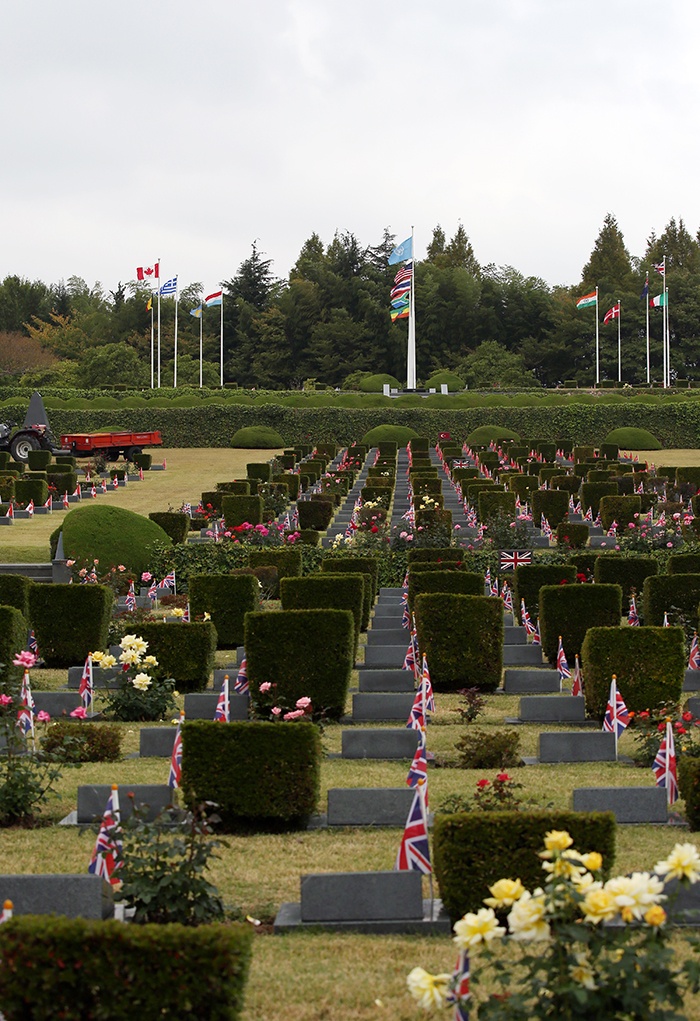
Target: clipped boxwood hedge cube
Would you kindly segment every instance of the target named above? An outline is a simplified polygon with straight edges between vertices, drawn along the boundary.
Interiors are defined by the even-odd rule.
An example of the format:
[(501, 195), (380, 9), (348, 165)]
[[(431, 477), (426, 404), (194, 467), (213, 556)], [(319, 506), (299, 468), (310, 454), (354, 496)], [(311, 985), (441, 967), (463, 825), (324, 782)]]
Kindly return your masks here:
[(507, 481), (508, 490), (516, 495), (521, 502), (530, 501), (532, 492), (537, 490), (539, 486), (539, 480), (536, 475), (522, 474), (510, 474), (506, 477)]
[(613, 481), (607, 482), (583, 482), (581, 486), (581, 502), (582, 510), (584, 515), (590, 508), (595, 519), (599, 512), (601, 499), (606, 496), (617, 496), (617, 484)]
[(217, 632), (213, 622), (172, 623), (144, 622), (134, 628), (135, 633), (149, 643), (148, 654), (154, 655), (159, 663), (159, 670), (164, 676), (175, 678), (177, 688), (181, 693), (198, 692), (207, 687), (214, 664), (215, 651), (217, 646)]
[(678, 485), (691, 484), (696, 487), (700, 486), (700, 466), (684, 466), (676, 468), (676, 481)]
[(636, 598), (638, 613), (642, 614), (643, 610), (641, 598), (645, 579), (649, 576), (658, 574), (658, 561), (651, 557), (629, 557), (619, 556), (613, 553), (607, 553), (596, 558), (594, 572), (595, 582), (601, 584), (620, 584), (622, 591), (622, 612), (627, 613), (629, 609), (630, 596), (634, 594)]
[(58, 496), (62, 496), (64, 493), (73, 494), (77, 486), (77, 474), (70, 470), (65, 472), (51, 472), (47, 474), (48, 485), (55, 489)]
[(153, 512), (148, 515), (150, 519), (160, 526), (170, 537), (174, 543), (181, 543), (185, 541), (189, 532), (191, 519), (188, 514), (176, 512)]
[(27, 464), (30, 471), (43, 471), (47, 469), (52, 459), (52, 452), (48, 450), (43, 450), (29, 450), (27, 457)]
[(26, 648), (27, 636), (27, 620), (23, 613), (15, 606), (3, 604), (0, 594), (0, 682), (4, 687), (4, 692), (12, 691), (20, 682), (23, 673), (22, 669), (13, 665), (13, 659), (20, 652)]
[(677, 761), (679, 792), (685, 803), (685, 816), (691, 831), (696, 832), (700, 829), (700, 760), (693, 756), (683, 755)]
[(554, 810), (550, 811), (519, 811), (473, 812), (453, 814), (436, 814), (433, 831), (433, 863), (444, 905), (453, 923), (467, 912), (478, 912), (489, 893), (489, 887), (503, 877), (519, 878), (527, 890), (542, 886), (544, 874), (539, 853), (544, 847), (544, 837), (550, 830), (567, 831), (573, 839), (573, 847), (581, 853), (596, 851), (602, 854), (606, 878), (615, 860), (615, 818), (613, 812), (593, 813)]
[(574, 446), (572, 454), (574, 462), (582, 462), (589, 461), (594, 457), (595, 449), (593, 446), (583, 445), (578, 446)]
[(575, 655), (580, 655), (586, 631), (591, 627), (616, 627), (620, 626), (622, 593), (621, 586), (614, 584), (566, 584), (541, 587), (539, 595), (539, 609), (542, 651), (553, 666), (556, 660), (559, 636), (561, 636), (568, 663), (573, 666)]
[(666, 612), (669, 624), (683, 626), (688, 639), (692, 638), (693, 632), (699, 629), (698, 616), (698, 604), (700, 600), (700, 573), (649, 576), (645, 579), (643, 591), (643, 617), (645, 625), (658, 627), (663, 625)]
[(147, 471), (151, 469), (152, 463), (152, 454), (145, 452), (133, 456), (133, 461), (137, 468), (139, 468), (143, 471)]
[(700, 554), (694, 553), (680, 553), (669, 556), (667, 564), (667, 573), (670, 575), (685, 574), (700, 574)]
[(295, 502), (298, 498), (300, 489), (300, 481), (299, 476), (290, 472), (272, 475), (272, 482), (278, 484), (286, 484), (288, 487), (290, 500)]
[[(202, 1021), (234, 1021), (241, 1016), (251, 953), (252, 928), (241, 924), (187, 926), (178, 924), (126, 925), (118, 920), (98, 921), (57, 916), (16, 915), (0, 934), (0, 985), (3, 991), (3, 1008), (8, 1017), (80, 1019), (105, 1017), (107, 999), (110, 1021), (183, 1017), (190, 998), (196, 1003), (196, 1016)], [(111, 977), (113, 995), (105, 992), (105, 976)]]
[(565, 565), (542, 565), (520, 566), (516, 568), (513, 589), (514, 612), (519, 623), (522, 624), (521, 615), (521, 600), (524, 599), (527, 610), (534, 623), (539, 613), (539, 591), (543, 585), (557, 585), (564, 580), (572, 583), (576, 581), (577, 571), (575, 565), (567, 564)]
[(221, 502), (224, 518), (228, 529), (237, 527), (245, 523), (253, 525), (262, 524), (263, 508), (263, 499), (257, 495), (252, 496), (224, 495)]
[(348, 571), (369, 574), (372, 579), (372, 588), (371, 597), (373, 602), (378, 592), (378, 582), (379, 562), (377, 558), (372, 556), (328, 556), (321, 562), (321, 571), (335, 573)]
[(593, 627), (588, 630), (582, 646), (581, 660), (584, 677), (584, 692), (588, 714), (602, 721), (607, 707), (612, 676), (616, 675), (618, 688), (629, 710), (636, 713), (655, 708), (664, 702), (677, 704), (681, 698), (685, 667), (685, 649), (683, 631), (680, 627)]
[[(22, 575), (0, 574), (0, 605), (13, 606), (20, 611), (25, 618), (29, 621), (29, 592), (33, 583), (30, 579)], [(3, 662), (1, 654), (0, 662)]]
[(418, 563), (448, 561), (463, 562), (465, 557), (465, 551), (457, 547), (427, 547), (408, 550), (407, 561), (409, 566)]
[[(281, 549), (251, 550), (248, 556), (248, 565), (252, 568), (271, 566), (276, 568), (279, 581), (284, 578), (301, 576), (302, 570), (302, 555), (299, 549), (289, 546)], [(279, 598), (279, 583), (272, 598)]]
[(355, 639), (353, 614), (349, 610), (329, 609), (310, 609), (249, 613), (245, 621), (245, 641), (248, 676), (252, 701), (257, 702), (261, 684), (268, 682), (276, 686), (276, 695), (292, 708), (300, 697), (309, 697), (315, 712), (325, 711), (328, 718), (337, 719), (343, 716), (354, 658)]
[[(480, 574), (467, 573), (461, 564), (457, 569), (422, 570), (422, 568), (434, 566), (428, 563), (412, 565), (409, 570), (408, 591), (408, 609), (412, 612), (417, 596), (426, 593), (446, 593), (467, 595), (484, 596), (484, 576)], [(454, 563), (453, 567), (457, 568), (458, 564)]]
[[(220, 494), (249, 496), (251, 491), (251, 482), (248, 480), (233, 480), (225, 482), (216, 482), (216, 492)], [(257, 483), (256, 486), (257, 493)]]
[(618, 534), (624, 534), (629, 531), (630, 523), (635, 524), (635, 515), (639, 515), (641, 511), (641, 498), (637, 495), (619, 495), (615, 496), (604, 496), (600, 502), (600, 510), (602, 526), (606, 530), (610, 529), (613, 523), (617, 521), (617, 527)]
[(484, 491), (479, 494), (478, 503), (478, 517), (483, 522), (500, 516), (501, 515), (511, 519), (515, 519), (516, 507), (516, 497), (514, 492), (498, 492)]
[[(453, 691), (465, 687), (477, 687), (483, 690), (495, 690), (501, 683), (503, 653), (503, 607), (500, 599), (477, 595), (426, 593), (416, 597), (414, 604), (420, 653), (427, 656), (433, 688), (439, 691)], [(458, 572), (451, 575), (445, 572), (448, 577), (465, 577)]]
[(586, 481), (592, 483), (606, 482), (611, 480), (617, 474), (614, 469), (592, 469), (585, 474)]
[(46, 481), (38, 479), (17, 479), (15, 482), (15, 497), (18, 502), (25, 506), (32, 500), (34, 503), (35, 507), (40, 507), (48, 500), (48, 485)]
[(44, 584), (31, 586), (29, 592), (29, 614), (41, 654), (49, 667), (64, 668), (84, 663), (89, 652), (106, 648), (113, 601), (112, 589), (101, 585)]
[(15, 479), (11, 477), (0, 477), (0, 503), (9, 504), (15, 497)]
[(581, 522), (573, 522), (565, 521), (558, 524), (556, 532), (557, 546), (565, 548), (582, 548), (588, 545), (590, 535), (588, 525)]
[(549, 481), (550, 488), (566, 491), (568, 495), (573, 495), (577, 494), (580, 488), (581, 482), (580, 478), (571, 474), (557, 474), (550, 476)]
[(320, 573), (305, 577), (283, 577), (280, 582), (280, 594), (283, 610), (318, 609), (333, 609), (350, 610), (353, 615), (355, 630), (355, 656), (363, 621), (363, 609), (365, 602), (365, 578), (371, 586), (371, 580), (368, 575), (346, 573), (342, 574)]
[(468, 480), (462, 486), (462, 495), (467, 498), (468, 502), (475, 507), (478, 503), (478, 497), (480, 492), (485, 489), (505, 492), (505, 487), (491, 480), (482, 479), (476, 480)]
[(271, 479), (271, 465), (267, 462), (260, 463), (248, 463), (246, 466), (248, 479), (264, 482), (269, 482)]
[(251, 575), (189, 575), (189, 593), (190, 611), (193, 618), (203, 617), (205, 612), (209, 613), (216, 630), (218, 648), (233, 649), (244, 643), (244, 619), (247, 612), (258, 610), (260, 605), (260, 588), (257, 577)]
[(531, 500), (534, 527), (539, 527), (541, 523), (541, 518), (543, 514), (553, 530), (567, 517), (569, 506), (569, 494), (564, 490), (553, 489), (549, 490), (538, 490), (532, 491)]
[(218, 490), (212, 491), (205, 491), (201, 493), (201, 503), (204, 511), (215, 512), (218, 514), (222, 514), (223, 499), (226, 492)]
[(300, 529), (311, 529), (321, 532), (327, 529), (333, 517), (334, 506), (331, 501), (324, 499), (320, 500), (308, 500), (300, 501), (297, 505), (298, 519)]

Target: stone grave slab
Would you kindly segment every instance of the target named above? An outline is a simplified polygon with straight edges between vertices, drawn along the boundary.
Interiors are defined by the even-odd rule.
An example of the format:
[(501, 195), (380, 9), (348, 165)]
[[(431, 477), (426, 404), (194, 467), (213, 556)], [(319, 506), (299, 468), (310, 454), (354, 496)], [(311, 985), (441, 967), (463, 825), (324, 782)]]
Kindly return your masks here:
[(374, 622), (379, 618), (391, 618), (392, 623), (386, 626), (391, 627), (396, 626), (393, 622), (396, 619), (401, 620), (402, 616), (402, 611), (400, 601), (398, 605), (393, 604), (377, 604), (375, 607), (373, 621)]
[(68, 716), (73, 710), (82, 706), (82, 700), (78, 692), (34, 691), (32, 693), (35, 706), (37, 712), (42, 711), (46, 712), (53, 718), (60, 717), (64, 714)]
[[(108, 687), (116, 689), (119, 685), (119, 681), (122, 671), (120, 667), (104, 670), (93, 666), (93, 684), (95, 689)], [(84, 667), (82, 666), (69, 667), (67, 687), (73, 689), (79, 689)]]
[[(162, 809), (173, 803), (173, 790), (166, 784), (161, 785), (145, 784), (120, 784), (119, 789), (120, 816), (125, 819), (131, 816), (133, 804), (149, 805), (148, 819), (153, 821)], [(77, 791), (77, 824), (91, 824), (102, 817), (111, 791), (111, 785), (79, 785)], [(128, 793), (133, 793), (134, 799), (128, 797)]]
[(696, 927), (700, 926), (700, 884), (696, 883), (688, 887), (681, 886), (679, 891), (679, 881), (675, 879), (669, 882), (665, 888), (668, 899), (663, 905), (673, 923), (677, 925), (688, 925)]
[(52, 874), (12, 875), (0, 875), (0, 897), (13, 901), (13, 910), (15, 915), (46, 915), (55, 914), (71, 918), (82, 918), (100, 921), (114, 916), (114, 910), (111, 885), (101, 877), (88, 874)]
[(504, 646), (523, 646), (527, 645), (527, 635), (524, 628), (515, 626), (517, 627), (504, 627)]
[(417, 730), (397, 727), (389, 729), (372, 728), (368, 729), (355, 728), (341, 732), (342, 758), (363, 759), (412, 759), (419, 742), (419, 734)]
[(527, 696), (520, 699), (520, 719), (524, 722), (573, 722), (582, 723), (586, 720), (585, 701), (584, 696), (558, 695), (552, 696)]
[(372, 921), (389, 920), (422, 920), (423, 914), (421, 873), (414, 871), (358, 872), (301, 875), (301, 920), (305, 922)]
[(692, 697), (687, 700), (687, 709), (696, 717), (700, 717), (700, 697)]
[(544, 660), (542, 655), (541, 646), (530, 644), (523, 645), (503, 646), (503, 662), (504, 666), (540, 666), (544, 664)]
[(410, 634), (407, 630), (402, 628), (400, 624), (392, 629), (385, 629), (369, 630), (367, 633), (367, 646), (407, 646), (410, 638)]
[(400, 693), (364, 693), (353, 694), (353, 708), (352, 717), (353, 721), (365, 722), (374, 721), (401, 721), (405, 723), (408, 719), (415, 696), (414, 692)]
[(693, 692), (700, 691), (700, 670), (685, 669), (683, 688), (681, 689), (685, 692)]
[[(215, 713), (220, 693), (219, 691), (184, 694), (184, 701), (185, 717), (187, 720), (202, 719), (213, 720)], [(233, 684), (231, 680), (229, 695), (229, 721), (248, 721), (250, 700), (248, 694), (234, 694), (232, 690)]]
[(561, 692), (561, 685), (558, 672), (548, 668), (544, 669), (511, 669), (504, 669), (504, 683), (503, 687), (506, 694), (554, 694)]
[(362, 669), (358, 671), (359, 677), (359, 692), (415, 692), (415, 680), (413, 672), (408, 670), (390, 669)]
[(582, 732), (544, 732), (539, 734), (539, 762), (615, 761), (615, 740), (613, 734), (600, 731), (586, 731)]
[(171, 758), (176, 731), (175, 725), (169, 728), (163, 727), (152, 727), (142, 728), (140, 732), (140, 757), (156, 757)]
[(402, 645), (388, 645), (366, 646), (364, 663), (368, 667), (386, 668), (391, 667), (398, 669), (402, 668), (405, 658), (408, 646), (408, 640)]
[(403, 631), (404, 635), (407, 639), (410, 633), (408, 629), (401, 626), (402, 613), (397, 611), (396, 613), (376, 615), (371, 619), (371, 634), (380, 631)]
[(404, 826), (414, 797), (414, 791), (407, 786), (397, 788), (333, 788), (328, 790), (328, 805), (327, 820), (329, 826)]
[(629, 824), (642, 823), (653, 823), (666, 824), (668, 820), (667, 795), (665, 788), (649, 787), (575, 788), (573, 792), (573, 810), (591, 812), (598, 811), (610, 811), (615, 814), (616, 822)]

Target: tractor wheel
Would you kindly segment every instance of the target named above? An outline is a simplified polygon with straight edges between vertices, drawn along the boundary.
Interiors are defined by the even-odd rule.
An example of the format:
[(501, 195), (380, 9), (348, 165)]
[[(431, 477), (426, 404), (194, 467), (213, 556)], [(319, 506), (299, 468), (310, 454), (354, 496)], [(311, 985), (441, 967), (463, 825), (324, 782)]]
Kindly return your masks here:
[(137, 446), (131, 446), (126, 452), (125, 456), (127, 461), (133, 462), (135, 457), (136, 456), (142, 454), (142, 449)]
[(39, 450), (41, 446), (40, 441), (34, 436), (27, 433), (23, 433), (14, 438), (11, 443), (11, 453), (16, 462), (26, 463), (28, 459), (28, 453), (32, 450)]
[(114, 462), (118, 461), (120, 454), (119, 448), (112, 448), (105, 450), (103, 455), (106, 461), (110, 462)]

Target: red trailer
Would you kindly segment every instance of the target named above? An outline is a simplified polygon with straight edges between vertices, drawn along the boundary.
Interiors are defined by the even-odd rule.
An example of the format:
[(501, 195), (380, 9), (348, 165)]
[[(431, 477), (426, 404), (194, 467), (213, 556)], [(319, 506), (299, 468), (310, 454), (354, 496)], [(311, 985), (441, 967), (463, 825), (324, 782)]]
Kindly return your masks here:
[(94, 454), (98, 454), (110, 461), (116, 461), (121, 454), (128, 460), (133, 460), (134, 456), (141, 453), (144, 447), (162, 445), (161, 435), (159, 431), (141, 432), (143, 433), (129, 432), (98, 433), (84, 434), (66, 434), (61, 436), (61, 446), (77, 457), (88, 457)]

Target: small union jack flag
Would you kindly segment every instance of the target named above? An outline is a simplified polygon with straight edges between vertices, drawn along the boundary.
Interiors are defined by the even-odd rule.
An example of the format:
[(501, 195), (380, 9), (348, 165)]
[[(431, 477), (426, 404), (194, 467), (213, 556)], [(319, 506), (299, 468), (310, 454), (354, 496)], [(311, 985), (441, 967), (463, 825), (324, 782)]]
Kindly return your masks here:
[(614, 520), (611, 525), (606, 534), (609, 537), (613, 537), (613, 538), (617, 536), (618, 523)]
[(665, 788), (667, 792), (667, 801), (669, 805), (674, 803), (678, 798), (678, 789), (675, 747), (672, 724), (667, 722), (665, 735), (655, 759), (652, 767), (656, 780), (656, 786)]
[(697, 632), (695, 632), (692, 642), (689, 656), (688, 669), (695, 670), (700, 669), (700, 650), (698, 646), (698, 641)]
[(625, 703), (617, 688), (616, 677), (614, 674), (613, 676), (610, 689), (609, 699), (604, 718), (602, 730), (605, 732), (614, 733), (617, 741), (628, 725), (630, 717)]
[(185, 716), (184, 709), (180, 714), (180, 718), (178, 722), (173, 747), (168, 784), (173, 789), (180, 787), (181, 779), (182, 749), (182, 745), (181, 726)]
[(215, 712), (214, 721), (229, 722), (229, 675), (225, 674)]
[(147, 594), (148, 599), (157, 599), (157, 589), (158, 587), (154, 578), (150, 584)]
[(592, 508), (589, 506), (585, 513), (583, 517), (583, 521), (592, 524), (593, 522)]
[(35, 656), (38, 652), (38, 646), (34, 631), (31, 629), (28, 630), (27, 646), (27, 650), (35, 654)]
[(175, 571), (173, 570), (167, 574), (163, 580), (159, 583), (157, 587), (159, 590), (175, 588)]
[(410, 628), (411, 622), (410, 616), (407, 604), (404, 608), (402, 620), (402, 628)]
[[(408, 773), (406, 782), (409, 787), (415, 787), (427, 782), (427, 762), (426, 751), (425, 730), (423, 730), (421, 736), (421, 740), (417, 748)], [(427, 800), (427, 788), (426, 790), (426, 802)]]
[(504, 605), (504, 611), (512, 613), (513, 611), (513, 603), (511, 590), (506, 581), (504, 580), (501, 594)]
[(234, 683), (234, 693), (239, 694), (245, 694), (249, 692), (249, 684), (247, 676), (247, 661), (244, 653), (243, 659), (240, 665), (236, 679)]
[(532, 551), (519, 551), (514, 550), (510, 551), (501, 551), (500, 556), (500, 572), (513, 571), (520, 566), (530, 566), (532, 563)]
[(559, 636), (559, 642), (557, 654), (557, 669), (559, 673), (560, 682), (571, 677), (571, 672), (568, 664), (563, 646), (562, 636)]
[(536, 627), (532, 635), (532, 645), (541, 645), (540, 622), (538, 615)]
[(429, 672), (427, 658), (424, 654), (423, 658), (422, 671), (420, 690), (425, 689), (426, 711), (435, 713), (435, 706), (434, 695)]
[(425, 782), (416, 789), (395, 863), (394, 870), (415, 870), (428, 875), (432, 872), (427, 827), (427, 809), (422, 792)]
[(491, 587), (491, 580), (490, 569), (488, 566), (485, 575), (485, 587), (490, 593)]
[(83, 702), (83, 706), (86, 710), (91, 711), (93, 704), (94, 687), (93, 680), (93, 667), (92, 656), (88, 654), (84, 665), (79, 688), (79, 694)]
[(413, 641), (411, 638), (404, 661), (403, 666), (403, 670), (411, 670), (415, 673), (416, 662), (415, 661)]
[(578, 655), (575, 655), (575, 664), (573, 676), (572, 691), (572, 696), (581, 696), (584, 694), (583, 687), (583, 678)]
[(187, 623), (191, 622), (190, 605), (188, 600), (185, 611), (181, 619), (183, 622)]
[(521, 599), (521, 620), (526, 629), (527, 635), (533, 635), (537, 629), (533, 625), (525, 604), (524, 599)]
[(136, 608), (136, 603), (135, 588), (133, 580), (130, 584), (128, 593), (126, 597), (125, 603), (127, 611), (134, 612)]
[(499, 586), (498, 577), (494, 575), (491, 585), (490, 592), (490, 596), (498, 598), (499, 596)]
[(409, 572), (407, 571), (405, 575), (402, 587), (405, 590), (409, 589), (408, 588), (408, 584)]
[(546, 517), (542, 514), (540, 524), (541, 532), (546, 538), (551, 539), (552, 537), (552, 530), (550, 526)]
[(120, 867), (115, 858), (122, 852), (122, 843), (120, 837), (120, 813), (118, 791), (118, 785), (114, 784), (111, 791), (102, 820), (92, 857), (88, 867), (88, 872), (103, 877), (113, 885), (121, 881), (112, 875)]
[(469, 1021), (469, 1011), (468, 1002), (470, 995), (469, 981), (470, 977), (470, 965), (467, 950), (460, 950), (456, 966), (452, 977), (450, 990), (445, 997), (445, 1003), (454, 1004), (454, 1009), (453, 1021)]
[(637, 611), (635, 598), (633, 595), (630, 599), (630, 603), (628, 617), (628, 622), (629, 626), (637, 627), (640, 626), (640, 620)]

